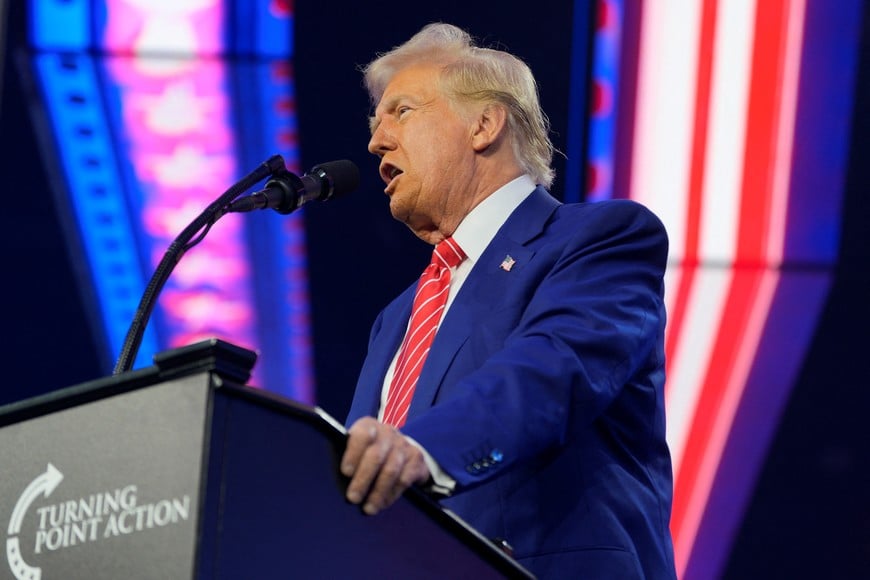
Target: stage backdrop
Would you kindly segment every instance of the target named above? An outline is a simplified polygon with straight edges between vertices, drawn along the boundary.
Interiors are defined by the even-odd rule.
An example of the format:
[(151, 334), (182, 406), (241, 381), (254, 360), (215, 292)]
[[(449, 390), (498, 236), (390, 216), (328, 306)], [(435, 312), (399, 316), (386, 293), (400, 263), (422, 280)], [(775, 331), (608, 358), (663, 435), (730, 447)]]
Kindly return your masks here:
[[(374, 157), (367, 154), (369, 104), (356, 67), (406, 39), (428, 21), (445, 20), (466, 28), (483, 43), (503, 47), (525, 59), (536, 74), (557, 147), (555, 195), (569, 202), (627, 196), (649, 205), (664, 219), (672, 241), (668, 280), (668, 426), (677, 486), (672, 526), (681, 578), (768, 577), (789, 568), (799, 575), (848, 577), (867, 565), (867, 499), (842, 482), (868, 480), (867, 446), (853, 418), (867, 400), (862, 360), (867, 315), (867, 175), (861, 118), (866, 117), (866, 16), (858, 0), (845, 0), (834, 11), (822, 0), (577, 1), (528, 8), (527, 2), (503, 2), (495, 19), (491, 8), (454, 1), (397, 10), (394, 4), (323, 1), (136, 2), (35, 0), (10, 6), (10, 32), (17, 59), (5, 54), (1, 171), (10, 192), (2, 215), (11, 305), (3, 310), (4, 364), (12, 373), (1, 400), (12, 401), (109, 372), (147, 279), (170, 241), (208, 202), (272, 153), (281, 153), (295, 172), (338, 157), (354, 160), (364, 173), (358, 193), (285, 217), (269, 212), (224, 218), (186, 255), (165, 291), (136, 364), (145, 365), (154, 351), (214, 335), (260, 351), (255, 383), (294, 398), (317, 403), (341, 419), (346, 412), (372, 321), (382, 306), (418, 276), (430, 250), (390, 217)], [(842, 509), (826, 509), (818, 497), (827, 496)]]

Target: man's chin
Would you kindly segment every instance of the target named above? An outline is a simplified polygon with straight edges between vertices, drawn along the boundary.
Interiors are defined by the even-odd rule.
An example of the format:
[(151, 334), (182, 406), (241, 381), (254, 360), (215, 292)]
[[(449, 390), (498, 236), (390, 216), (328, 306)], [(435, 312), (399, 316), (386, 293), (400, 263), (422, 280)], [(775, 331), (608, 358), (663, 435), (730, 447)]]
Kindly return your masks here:
[(444, 235), (430, 222), (423, 226), (406, 221), (401, 220), (416, 236), (428, 244), (435, 245), (444, 239)]
[(408, 224), (409, 215), (406, 209), (404, 209), (396, 202), (395, 198), (391, 197), (390, 199), (389, 206), (392, 217), (398, 221)]

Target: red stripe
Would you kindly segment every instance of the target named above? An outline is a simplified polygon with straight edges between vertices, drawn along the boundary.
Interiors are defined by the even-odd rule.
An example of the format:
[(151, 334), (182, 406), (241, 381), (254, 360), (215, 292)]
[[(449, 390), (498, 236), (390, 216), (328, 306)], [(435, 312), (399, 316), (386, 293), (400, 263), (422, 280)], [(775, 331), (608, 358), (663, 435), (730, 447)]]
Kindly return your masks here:
[(675, 543), (683, 546), (688, 542), (690, 546), (694, 538), (683, 538), (681, 534), (688, 506), (697, 481), (702, 459), (708, 447), (715, 417), (720, 407), (733, 367), (753, 303), (756, 298), (761, 278), (761, 269), (735, 269), (728, 291), (728, 296), (717, 334), (718, 338), (703, 384), (703, 390), (698, 401), (674, 490), (674, 502), (672, 511), (671, 528)]
[(753, 57), (750, 95), (744, 164), (743, 193), (740, 214), (740, 228), (736, 256), (737, 264), (765, 264), (766, 248), (771, 211), (775, 158), (782, 93), (783, 67), (785, 58), (787, 27), (785, 0), (764, 0), (757, 3), (755, 47)]
[(707, 149), (707, 136), (716, 24), (717, 4), (716, 0), (705, 0), (702, 11), (698, 61), (697, 82), (691, 165), (687, 205), (684, 264), (695, 265), (699, 259), (698, 252), (702, 206), (705, 162)]

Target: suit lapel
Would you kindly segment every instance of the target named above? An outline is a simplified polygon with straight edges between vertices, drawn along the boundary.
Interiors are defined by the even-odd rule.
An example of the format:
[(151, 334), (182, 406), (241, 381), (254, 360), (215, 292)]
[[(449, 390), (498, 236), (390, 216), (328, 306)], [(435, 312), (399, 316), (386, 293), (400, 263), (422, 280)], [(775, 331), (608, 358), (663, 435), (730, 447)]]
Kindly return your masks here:
[[(518, 207), (499, 230), (470, 273), (456, 297), (439, 329), (423, 368), (409, 410), (408, 420), (432, 406), (445, 375), (456, 355), (470, 335), (472, 328), (471, 322), (487, 312), (497, 303), (496, 296), (502, 293), (506, 276), (519, 282), (523, 277), (523, 269), (536, 253), (526, 245), (542, 233), (551, 215), (560, 204), (545, 189), (538, 187)], [(513, 261), (506, 272), (502, 266), (508, 257)], [(404, 319), (406, 324), (409, 312)]]
[(360, 417), (378, 415), (383, 381), (390, 363), (404, 336), (410, 315), (414, 294), (417, 286), (416, 282), (387, 306), (379, 317), (380, 328), (377, 329), (362, 367), (347, 420), (348, 425)]

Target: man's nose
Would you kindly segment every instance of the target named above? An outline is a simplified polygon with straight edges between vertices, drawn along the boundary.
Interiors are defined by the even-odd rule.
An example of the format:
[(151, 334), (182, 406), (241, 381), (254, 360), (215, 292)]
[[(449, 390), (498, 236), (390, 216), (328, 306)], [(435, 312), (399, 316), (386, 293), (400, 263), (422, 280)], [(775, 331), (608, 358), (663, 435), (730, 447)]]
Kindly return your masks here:
[(370, 153), (378, 156), (382, 156), (387, 152), (395, 149), (395, 139), (393, 134), (389, 129), (386, 122), (382, 122), (375, 128), (368, 145), (368, 149)]

